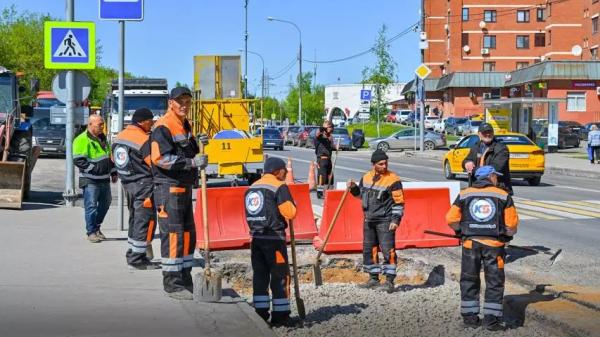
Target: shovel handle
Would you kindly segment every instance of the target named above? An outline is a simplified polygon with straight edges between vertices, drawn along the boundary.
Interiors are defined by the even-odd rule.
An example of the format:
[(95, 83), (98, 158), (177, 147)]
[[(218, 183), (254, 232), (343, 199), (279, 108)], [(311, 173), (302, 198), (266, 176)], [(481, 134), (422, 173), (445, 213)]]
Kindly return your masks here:
[[(290, 235), (291, 247), (292, 261), (293, 273), (294, 283), (295, 299), (301, 299), (300, 294), (297, 263), (296, 250), (295, 238), (293, 220), (289, 220)], [(301, 301), (297, 301), (297, 305), (299, 306), (298, 311), (303, 311), (303, 307), (301, 310), (300, 306), (302, 306)]]
[(320, 258), (329, 239), (332, 232), (334, 226), (340, 213), (347, 196), (349, 191), (349, 187), (348, 189), (347, 187), (343, 194), (334, 214), (332, 220), (328, 229), (324, 240), (320, 248), (319, 249), (317, 256), (315, 260), (315, 264), (318, 264)]

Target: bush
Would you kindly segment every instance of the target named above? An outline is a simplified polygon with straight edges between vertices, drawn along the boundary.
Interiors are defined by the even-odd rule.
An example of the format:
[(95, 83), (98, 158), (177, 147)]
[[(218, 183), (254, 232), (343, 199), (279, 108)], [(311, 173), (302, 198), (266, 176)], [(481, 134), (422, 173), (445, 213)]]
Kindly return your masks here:
[[(356, 129), (362, 129), (366, 138), (377, 138), (377, 127), (376, 122), (369, 122), (364, 124), (364, 128), (362, 123), (358, 123), (347, 126), (349, 133), (352, 134), (352, 131)], [(380, 133), (381, 137), (386, 137), (402, 129), (407, 127), (402, 125), (396, 124), (386, 123), (380, 122)]]

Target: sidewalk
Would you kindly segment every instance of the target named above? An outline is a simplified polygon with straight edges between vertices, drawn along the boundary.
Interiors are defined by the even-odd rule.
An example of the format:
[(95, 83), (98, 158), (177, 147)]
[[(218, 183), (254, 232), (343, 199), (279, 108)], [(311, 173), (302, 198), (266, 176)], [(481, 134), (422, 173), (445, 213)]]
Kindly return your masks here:
[[(177, 301), (169, 298), (163, 293), (161, 271), (130, 271), (125, 264), (126, 233), (116, 230), (116, 209), (111, 207), (103, 232), (111, 240), (97, 244), (91, 244), (86, 240), (83, 222), (83, 210), (79, 207), (56, 207), (49, 204), (29, 204), (26, 211), (0, 210), (4, 242), (0, 247), (3, 269), (0, 280), (0, 336), (109, 336), (113, 337), (122, 336), (275, 336), (244, 299), (224, 297), (229, 303), (200, 303), (192, 301)], [(154, 241), (154, 252), (158, 255), (159, 241)]]

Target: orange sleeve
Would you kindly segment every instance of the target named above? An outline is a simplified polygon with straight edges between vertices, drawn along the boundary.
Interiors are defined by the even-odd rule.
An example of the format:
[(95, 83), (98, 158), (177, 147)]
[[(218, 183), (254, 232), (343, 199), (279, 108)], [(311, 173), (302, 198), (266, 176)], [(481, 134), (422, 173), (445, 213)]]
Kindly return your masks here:
[(459, 222), (461, 221), (462, 215), (461, 209), (456, 205), (452, 205), (452, 206), (449, 210), (446, 215), (446, 220), (449, 226), (455, 230), (457, 230)]
[(293, 202), (289, 201), (286, 201), (278, 205), (279, 212), (280, 212), (282, 216), (288, 220), (293, 220), (296, 216), (297, 210)]
[(162, 157), (160, 152), (160, 148), (158, 143), (154, 141), (151, 144), (151, 161), (153, 164), (158, 166), (160, 161)]
[(144, 158), (144, 162), (149, 166), (151, 166), (151, 156), (149, 155)]
[(505, 224), (507, 228), (507, 234), (511, 236), (515, 234), (516, 234), (519, 220), (518, 218), (518, 214), (515, 207), (513, 206), (509, 206), (511, 207), (507, 207), (504, 211), (504, 214)]

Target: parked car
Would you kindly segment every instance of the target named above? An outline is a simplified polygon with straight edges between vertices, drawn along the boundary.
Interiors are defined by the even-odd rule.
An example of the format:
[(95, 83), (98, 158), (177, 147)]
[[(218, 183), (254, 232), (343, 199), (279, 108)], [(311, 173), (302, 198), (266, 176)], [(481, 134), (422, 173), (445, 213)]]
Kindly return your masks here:
[(478, 132), (479, 127), (482, 123), (482, 121), (478, 120), (468, 120), (464, 123), (459, 125), (458, 128), (459, 134), (463, 136), (474, 134), (477, 134)]
[(293, 145), (294, 147), (296, 144), (297, 138), (297, 134), (300, 128), (300, 126), (289, 126), (287, 129), (286, 145), (289, 144)]
[[(559, 129), (561, 128), (559, 127), (565, 127), (569, 129), (578, 135), (580, 140), (584, 140), (582, 136), (583, 132), (582, 131), (584, 127), (581, 123), (574, 121), (558, 121)], [(588, 139), (586, 138), (585, 138), (586, 141)]]
[(409, 126), (415, 126), (417, 125), (419, 120), (420, 120), (420, 113), (415, 112), (411, 112), (407, 118), (405, 124)]
[[(284, 137), (277, 128), (266, 128), (262, 130), (263, 144), (263, 148), (271, 148), (275, 150), (284, 150)], [(258, 135), (262, 134), (260, 129), (256, 131), (255, 135)]]
[[(379, 149), (387, 152), (388, 150), (409, 149), (414, 148), (415, 144), (415, 137), (417, 140), (417, 148), (420, 148), (419, 143), (419, 130), (414, 128), (401, 130), (387, 137), (372, 139), (374, 140), (369, 141), (369, 145), (372, 150)], [(444, 135), (430, 131), (426, 131), (424, 135), (424, 149), (427, 150), (434, 150), (433, 149), (446, 146), (446, 139)]]
[(309, 133), (314, 129), (319, 127), (317, 126), (301, 126), (296, 134), (295, 141), (295, 145), (302, 147), (306, 146), (306, 142), (309, 136)]
[(596, 125), (600, 130), (600, 122), (595, 122), (591, 123), (586, 123), (582, 129), (580, 130), (581, 134), (581, 139), (587, 141), (589, 132), (591, 131), (591, 126), (594, 125)]
[[(570, 147), (576, 147), (576, 148), (580, 146), (580, 137), (579, 132), (575, 131), (568, 127), (562, 126), (561, 127), (559, 122), (558, 133), (558, 139), (557, 144), (559, 149), (564, 149)], [(542, 131), (538, 138), (539, 138), (539, 142), (544, 144), (548, 144), (548, 127), (545, 127)]]
[(391, 111), (385, 116), (384, 120), (385, 122), (396, 123), (396, 111)]
[[(509, 167), (511, 178), (523, 178), (531, 185), (535, 186), (539, 185), (545, 168), (545, 160), (544, 151), (530, 140), (526, 135), (518, 133), (506, 132), (508, 133), (496, 134), (495, 138), (507, 145), (510, 154)], [(467, 175), (462, 165), (463, 160), (467, 157), (471, 147), (479, 141), (479, 135), (470, 135), (463, 138), (455, 145), (451, 145), (449, 150), (443, 158), (443, 166), (446, 179), (453, 179), (458, 175)]]
[(449, 117), (446, 120), (445, 132), (448, 134), (459, 135), (458, 130), (458, 126), (465, 123), (468, 119), (467, 118)]
[(314, 127), (316, 128), (311, 129), (305, 141), (305, 144), (306, 148), (310, 148), (314, 149), (315, 148), (316, 132), (317, 132), (319, 128), (318, 127)]
[(439, 133), (443, 133), (445, 132), (446, 122), (447, 119), (439, 119), (434, 123), (433, 127), (433, 131)]
[(353, 148), (352, 141), (346, 128), (334, 128), (333, 133), (333, 142), (335, 146), (336, 145), (337, 145), (339, 141), (339, 149), (342, 150), (352, 150)]
[(396, 123), (400, 123), (402, 124), (406, 123), (407, 120), (409, 116), (412, 112), (411, 110), (399, 110), (396, 114)]
[(426, 116), (424, 121), (424, 125), (425, 129), (432, 130), (434, 129), (434, 125), (438, 120), (439, 122), (440, 118), (436, 116)]

